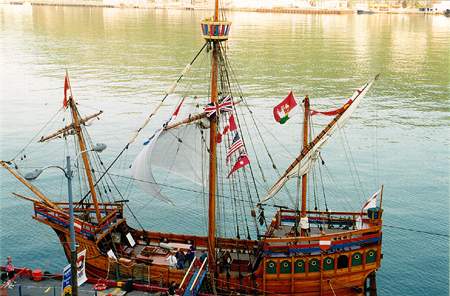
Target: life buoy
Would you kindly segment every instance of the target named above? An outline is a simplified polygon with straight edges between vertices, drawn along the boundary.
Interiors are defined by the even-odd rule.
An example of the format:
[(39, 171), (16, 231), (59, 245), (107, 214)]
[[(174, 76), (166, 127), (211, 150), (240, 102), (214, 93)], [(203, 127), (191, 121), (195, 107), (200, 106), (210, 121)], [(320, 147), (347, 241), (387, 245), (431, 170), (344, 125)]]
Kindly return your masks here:
[(94, 290), (99, 291), (103, 291), (107, 289), (108, 288), (106, 284), (104, 283), (106, 282), (100, 281), (99, 281), (95, 284), (94, 289)]

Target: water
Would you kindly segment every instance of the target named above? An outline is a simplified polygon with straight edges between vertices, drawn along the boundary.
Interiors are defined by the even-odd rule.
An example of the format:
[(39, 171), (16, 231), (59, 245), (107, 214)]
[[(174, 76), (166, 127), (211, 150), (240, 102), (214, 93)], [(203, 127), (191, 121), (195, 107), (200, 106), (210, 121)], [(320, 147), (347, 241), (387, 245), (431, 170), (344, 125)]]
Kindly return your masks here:
[[(299, 137), (298, 117), (282, 128), (271, 119), (271, 109), (291, 88), (299, 96), (309, 94), (314, 105), (326, 109), (339, 104), (355, 88), (377, 73), (382, 73), (381, 78), (345, 131), (344, 137), (352, 149), (352, 157), (359, 170), (358, 175), (366, 193), (374, 192), (380, 183), (385, 184), (384, 207), (385, 224), (447, 234), (449, 230), (449, 157), (450, 19), (441, 16), (403, 15), (310, 15), (233, 13), (229, 16), (233, 23), (229, 48), (229, 54), (243, 90), (259, 116), (294, 155)], [(208, 12), (13, 6), (0, 6), (0, 115), (1, 159), (11, 159), (39, 130), (62, 104), (62, 87), (65, 68), (71, 73), (73, 87), (83, 113), (91, 113), (99, 109), (106, 111), (100, 122), (93, 124), (90, 130), (95, 141), (109, 144), (103, 155), (106, 163), (124, 146), (131, 133), (153, 108), (164, 92), (202, 45), (198, 21)], [(379, 295), (448, 295), (449, 261), (448, 238), (385, 228), (383, 240), (384, 259), (378, 277)], [(37, 266), (54, 272), (60, 271), (66, 260), (55, 234), (47, 227), (31, 219), (32, 210), (29, 203), (10, 196), (13, 191), (32, 196), (4, 170), (0, 170), (0, 258), (12, 255), (17, 266)], [(185, 223), (195, 208), (188, 195), (174, 208), (149, 199), (136, 189), (128, 189), (126, 197), (131, 197), (130, 205), (145, 227), (166, 231), (187, 231), (192, 227)], [(21, 163), (24, 169), (51, 164), (62, 164), (65, 146), (57, 141), (50, 144), (30, 144), (35, 150), (23, 152), (19, 156), (28, 155)], [(342, 141), (333, 140), (323, 153), (339, 184), (351, 187)], [(66, 191), (65, 182), (56, 172), (46, 172), (36, 184), (45, 186), (45, 192), (57, 199)], [(140, 147), (133, 147), (125, 156), (115, 170), (126, 169)], [(276, 147), (278, 161), (285, 165), (291, 156)], [(334, 198), (330, 203), (345, 209), (349, 202)], [(203, 233), (204, 219), (194, 222), (195, 232)], [(151, 124), (147, 134), (163, 120), (158, 116)], [(61, 121), (49, 125), (48, 131), (61, 126)], [(119, 185), (123, 190), (129, 184), (123, 180)], [(270, 147), (278, 146), (272, 137)], [(173, 100), (162, 111), (174, 105)]]

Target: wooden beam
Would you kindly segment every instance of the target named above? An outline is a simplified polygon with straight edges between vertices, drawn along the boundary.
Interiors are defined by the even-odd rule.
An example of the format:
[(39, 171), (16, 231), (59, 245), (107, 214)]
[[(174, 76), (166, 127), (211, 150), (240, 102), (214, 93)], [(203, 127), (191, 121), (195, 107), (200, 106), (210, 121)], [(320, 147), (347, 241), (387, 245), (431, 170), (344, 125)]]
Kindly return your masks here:
[[(74, 125), (73, 123), (69, 125), (68, 125), (63, 128), (60, 129), (52, 134), (49, 135), (44, 137), (43, 135), (38, 142), (44, 142), (55, 138), (61, 134), (65, 134), (74, 129)], [(88, 121), (102, 114), (103, 112), (104, 111), (100, 111), (96, 113), (81, 119), (80, 122), (80, 124), (84, 124)]]
[(77, 107), (74, 100), (72, 96), (69, 99), (69, 105), (71, 109), (72, 116), (74, 129), (77, 135), (78, 140), (82, 158), (83, 159), (84, 167), (88, 182), (92, 198), (96, 211), (97, 224), (101, 224), (102, 220), (97, 199), (97, 195), (95, 189), (93, 178), (90, 165), (89, 158), (86, 152), (86, 146), (83, 134), (81, 130), (80, 121)]
[(40, 201), (36, 199), (29, 197), (27, 197), (23, 195), (12, 192), (13, 195), (19, 198), (29, 201), (36, 203), (36, 202), (39, 203)]
[(24, 178), (16, 172), (16, 170), (10, 167), (8, 163), (4, 161), (0, 161), (0, 165), (4, 167), (6, 169), (17, 179), (29, 189), (47, 205), (55, 209), (59, 209), (59, 207), (55, 204), (42, 193), (34, 186)]

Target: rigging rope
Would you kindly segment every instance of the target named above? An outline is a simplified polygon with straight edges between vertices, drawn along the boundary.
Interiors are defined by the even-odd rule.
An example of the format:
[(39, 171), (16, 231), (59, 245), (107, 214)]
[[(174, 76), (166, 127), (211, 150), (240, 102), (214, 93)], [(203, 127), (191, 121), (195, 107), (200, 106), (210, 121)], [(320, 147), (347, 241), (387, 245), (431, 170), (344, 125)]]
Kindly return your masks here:
[(8, 162), (12, 162), (32, 143), (43, 130), (47, 127), (64, 108), (64, 107), (59, 108), (56, 113), (51, 117), (49, 121), (46, 122), (44, 126), (40, 129), (38, 131), (24, 147)]
[[(98, 182), (105, 176), (111, 168), (116, 162), (135, 140), (140, 132), (143, 130), (150, 121), (150, 120), (156, 113), (160, 108), (169, 95), (169, 91), (167, 91), (165, 95), (153, 111), (135, 133), (136, 134), (132, 137), (121, 151), (110, 164), (106, 170), (95, 183), (93, 187), (97, 186)], [(188, 65), (188, 66), (192, 66), (193, 64), (201, 53), (207, 46), (209, 42), (205, 42), (205, 43), (199, 51)], [(175, 88), (177, 83), (183, 78), (187, 71), (189, 67), (186, 67), (171, 88), (172, 92)], [(77, 203), (82, 203), (87, 197), (91, 193), (89, 192)]]

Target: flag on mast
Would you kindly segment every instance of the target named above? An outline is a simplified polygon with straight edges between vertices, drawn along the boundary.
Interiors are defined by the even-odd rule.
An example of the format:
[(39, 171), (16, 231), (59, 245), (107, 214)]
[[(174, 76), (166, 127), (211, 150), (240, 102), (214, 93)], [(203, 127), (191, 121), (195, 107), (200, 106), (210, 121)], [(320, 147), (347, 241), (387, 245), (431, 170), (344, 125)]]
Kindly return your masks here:
[(63, 107), (66, 108), (67, 108), (68, 105), (67, 92), (69, 88), (69, 84), (68, 73), (66, 72), (64, 84), (64, 92)]
[(182, 105), (185, 99), (185, 97), (183, 97), (179, 102), (175, 110), (172, 115), (171, 119), (169, 120), (171, 121), (175, 120), (178, 115)]
[(250, 163), (249, 159), (246, 153), (244, 153), (240, 155), (237, 161), (233, 166), (227, 177), (228, 179), (232, 173), (233, 174), (236, 171), (244, 167)]
[(311, 115), (315, 115), (319, 114), (329, 116), (334, 116), (342, 113), (349, 107), (352, 102), (352, 101), (350, 98), (343, 106), (334, 110), (326, 111), (321, 111), (311, 110)]
[(227, 96), (218, 103), (209, 103), (205, 108), (204, 106), (204, 111), (206, 114), (208, 118), (210, 118), (216, 115), (216, 111), (220, 114), (222, 112), (231, 112), (233, 109), (233, 101), (231, 97)]
[(273, 111), (274, 119), (281, 124), (284, 124), (289, 118), (289, 112), (298, 105), (297, 104), (297, 103), (292, 92), (292, 90), (285, 99), (280, 103), (274, 107)]
[(226, 158), (227, 162), (229, 161), (231, 156), (236, 152), (240, 150), (244, 146), (243, 142), (239, 136), (239, 132), (238, 134), (237, 131), (230, 146), (227, 151)]
[(217, 143), (221, 143), (222, 141), (222, 136), (228, 133), (229, 132), (234, 131), (238, 128), (237, 127), (233, 114), (232, 113), (230, 117), (229, 117), (227, 125), (223, 128), (222, 132), (219, 131), (217, 135)]
[(377, 203), (377, 198), (380, 193), (381, 193), (381, 189), (380, 189), (372, 195), (366, 202), (363, 206), (361, 210), (362, 212), (367, 210), (367, 209), (376, 207)]

